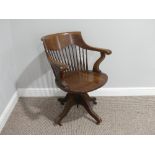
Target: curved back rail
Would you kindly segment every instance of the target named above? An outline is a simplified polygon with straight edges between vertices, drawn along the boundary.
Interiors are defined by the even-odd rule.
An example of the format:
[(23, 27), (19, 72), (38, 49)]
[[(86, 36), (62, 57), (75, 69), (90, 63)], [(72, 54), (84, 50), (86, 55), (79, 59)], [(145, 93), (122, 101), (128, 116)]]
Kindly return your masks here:
[(88, 71), (88, 50), (98, 51), (101, 52), (101, 56), (96, 62), (94, 65), (93, 70), (97, 72), (98, 70), (99, 72), (99, 65), (104, 58), (105, 56), (105, 54), (109, 54), (112, 52), (109, 50), (105, 49), (101, 49), (93, 47), (90, 46), (85, 43), (82, 37), (81, 32), (66, 32), (64, 33), (59, 33), (42, 37), (42, 39), (41, 39), (43, 42), (46, 54), (49, 59), (55, 75), (57, 77), (59, 73), (60, 75), (58, 68), (54, 65), (55, 63), (53, 62), (58, 62), (67, 66), (67, 69), (64, 70), (64, 72), (73, 71)]

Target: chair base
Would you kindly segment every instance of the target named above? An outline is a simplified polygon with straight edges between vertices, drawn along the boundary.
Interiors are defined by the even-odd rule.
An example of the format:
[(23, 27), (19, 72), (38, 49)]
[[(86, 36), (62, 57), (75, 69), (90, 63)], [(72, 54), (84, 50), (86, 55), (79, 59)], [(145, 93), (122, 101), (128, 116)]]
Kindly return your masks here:
[(72, 107), (72, 106), (76, 104), (78, 108), (78, 106), (79, 104), (83, 106), (90, 115), (96, 120), (96, 124), (100, 124), (102, 121), (100, 117), (95, 113), (90, 105), (90, 102), (94, 102), (92, 103), (97, 104), (96, 99), (95, 97), (91, 97), (86, 93), (81, 93), (75, 94), (71, 93), (67, 93), (67, 95), (63, 98), (58, 98), (58, 100), (63, 106), (64, 104), (64, 110), (62, 112), (55, 121), (55, 123), (61, 126), (62, 126), (61, 122), (63, 118), (67, 115), (69, 111)]

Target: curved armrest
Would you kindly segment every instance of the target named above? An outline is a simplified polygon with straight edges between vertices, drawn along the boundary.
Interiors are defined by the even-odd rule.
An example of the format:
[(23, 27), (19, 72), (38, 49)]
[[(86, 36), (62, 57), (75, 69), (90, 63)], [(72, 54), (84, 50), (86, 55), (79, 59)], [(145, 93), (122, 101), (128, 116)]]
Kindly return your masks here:
[(109, 55), (113, 52), (112, 51), (108, 49), (98, 48), (87, 45), (87, 49), (90, 50), (101, 52), (99, 53), (101, 54), (99, 59), (96, 59), (98, 60), (94, 63), (93, 70), (95, 72), (101, 72), (99, 68), (100, 65), (103, 60), (104, 60), (105, 56), (105, 55)]
[(107, 54), (108, 55), (109, 55), (113, 52), (111, 50), (102, 48), (93, 47), (86, 44), (87, 47), (85, 47), (89, 50), (97, 51), (103, 53)]
[(62, 71), (64, 71), (68, 69), (68, 65), (62, 63), (53, 59), (52, 57), (48, 56), (48, 60), (51, 62)]
[(88, 51), (89, 50), (100, 52), (101, 55), (99, 59), (98, 58), (93, 67), (93, 71), (96, 72), (101, 72), (99, 68), (100, 63), (104, 60), (105, 56), (105, 55), (109, 55), (113, 52), (111, 50), (107, 49), (94, 47), (90, 46), (86, 43), (83, 41), (84, 45), (84, 49), (85, 47)]
[(69, 68), (68, 65), (62, 63), (53, 59), (53, 58), (48, 55), (47, 57), (49, 61), (50, 63), (51, 61), (51, 65), (53, 69), (56, 76), (57, 80), (61, 80), (59, 79), (64, 77), (64, 71), (68, 69)]

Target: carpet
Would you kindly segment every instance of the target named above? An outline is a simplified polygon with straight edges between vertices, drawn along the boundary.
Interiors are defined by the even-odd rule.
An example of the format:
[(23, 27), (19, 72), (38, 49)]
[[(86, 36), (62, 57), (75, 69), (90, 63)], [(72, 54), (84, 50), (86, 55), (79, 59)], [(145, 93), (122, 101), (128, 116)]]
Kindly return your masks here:
[(101, 117), (103, 121), (100, 125), (96, 125), (91, 117), (85, 110), (82, 106), (77, 107), (75, 106), (73, 107), (67, 116), (62, 122), (64, 126), (55, 125), (53, 121), (63, 109), (63, 105), (58, 102), (56, 97), (51, 97), (29, 98), (20, 98), (7, 122), (0, 135), (126, 135), (155, 134), (155, 96), (144, 96), (142, 97), (97, 97), (98, 105), (92, 105), (95, 112)]

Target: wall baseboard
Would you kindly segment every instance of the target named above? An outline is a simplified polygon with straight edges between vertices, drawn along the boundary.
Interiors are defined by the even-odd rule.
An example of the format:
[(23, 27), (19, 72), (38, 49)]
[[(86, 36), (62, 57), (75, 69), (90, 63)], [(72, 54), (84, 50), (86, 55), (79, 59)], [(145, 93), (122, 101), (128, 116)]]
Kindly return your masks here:
[(16, 91), (11, 98), (8, 104), (4, 110), (0, 117), (0, 132), (1, 132), (6, 123), (8, 119), (16, 104), (18, 100), (18, 94)]
[(64, 92), (58, 88), (25, 88), (27, 89), (23, 88), (19, 88), (21, 89), (18, 89), (18, 93), (19, 97), (39, 97), (54, 96), (64, 96), (65, 94), (65, 92)]
[[(129, 88), (101, 88), (95, 91), (89, 93), (90, 95), (95, 96), (148, 96), (155, 95), (155, 87), (131, 87)], [(18, 93), (20, 97), (38, 97), (59, 96), (63, 96), (66, 94), (58, 88), (25, 88), (27, 89), (21, 88), (23, 89), (18, 89)]]

